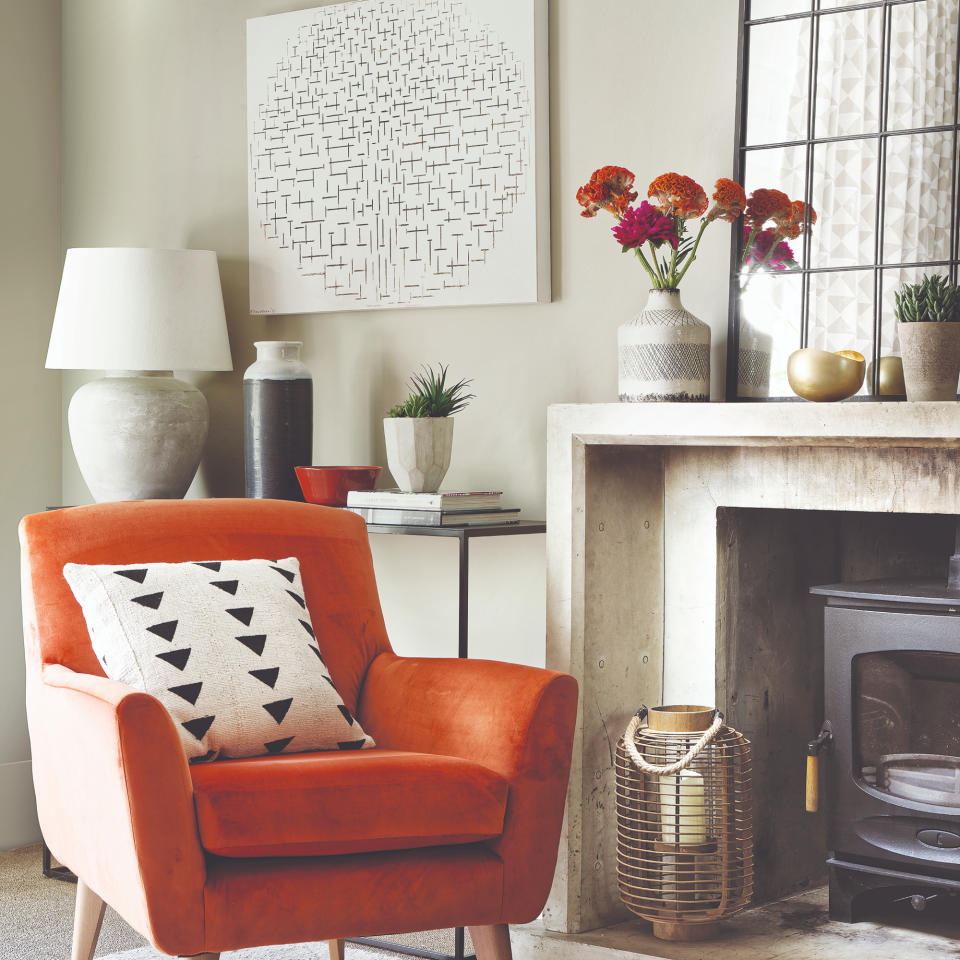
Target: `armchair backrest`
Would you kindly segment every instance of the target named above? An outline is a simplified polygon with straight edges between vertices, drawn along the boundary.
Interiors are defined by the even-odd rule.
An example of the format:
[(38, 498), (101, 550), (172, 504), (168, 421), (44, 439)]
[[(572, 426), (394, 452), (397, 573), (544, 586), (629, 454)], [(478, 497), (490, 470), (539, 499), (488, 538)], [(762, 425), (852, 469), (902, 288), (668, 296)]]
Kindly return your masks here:
[(61, 572), (66, 562), (127, 565), (136, 563), (296, 557), (300, 560), (305, 597), (323, 657), (346, 705), (354, 712), (369, 662), (382, 652), (390, 650), (381, 611), (365, 524), (360, 517), (345, 511), (286, 501), (243, 499), (163, 500), (108, 503), (57, 510), (25, 517), (20, 526), (25, 641), (28, 673), (36, 675), (45, 663), (59, 663), (79, 672), (104, 675), (92, 649), (82, 612)]

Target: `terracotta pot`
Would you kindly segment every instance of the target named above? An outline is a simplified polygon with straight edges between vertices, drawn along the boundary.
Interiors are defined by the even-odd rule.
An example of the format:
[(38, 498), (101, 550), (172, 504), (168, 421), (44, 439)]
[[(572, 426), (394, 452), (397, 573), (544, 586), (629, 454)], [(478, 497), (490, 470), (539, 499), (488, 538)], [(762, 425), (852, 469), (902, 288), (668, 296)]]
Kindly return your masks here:
[(956, 400), (960, 375), (960, 322), (918, 321), (898, 324), (907, 399), (911, 401), (935, 401)]

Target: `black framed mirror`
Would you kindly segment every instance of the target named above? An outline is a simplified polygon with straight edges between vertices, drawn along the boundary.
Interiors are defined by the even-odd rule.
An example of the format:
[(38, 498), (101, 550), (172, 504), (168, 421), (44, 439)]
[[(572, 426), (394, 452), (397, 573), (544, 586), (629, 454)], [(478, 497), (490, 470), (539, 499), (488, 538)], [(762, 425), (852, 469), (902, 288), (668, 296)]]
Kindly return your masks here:
[(742, 269), (743, 237), (732, 246), (726, 399), (745, 400), (794, 398), (786, 378), (787, 357), (799, 347), (858, 351), (872, 367), (857, 398), (881, 396), (881, 358), (899, 354), (893, 296), (902, 282), (915, 282), (926, 273), (944, 273), (956, 282), (958, 261), (958, 68), (960, 64), (960, 0), (880, 0), (852, 3), (841, 0), (741, 0), (734, 177), (750, 192), (761, 187), (778, 189), (812, 207), (818, 216), (809, 233), (788, 242), (794, 265), (784, 255), (767, 260), (762, 269)]

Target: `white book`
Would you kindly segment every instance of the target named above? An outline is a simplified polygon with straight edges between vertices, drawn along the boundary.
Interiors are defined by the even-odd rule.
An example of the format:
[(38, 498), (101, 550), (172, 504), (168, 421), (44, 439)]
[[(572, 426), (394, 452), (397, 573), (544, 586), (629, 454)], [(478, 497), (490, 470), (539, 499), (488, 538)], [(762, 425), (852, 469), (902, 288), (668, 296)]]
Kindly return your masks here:
[(347, 507), (378, 507), (411, 510), (481, 510), (496, 509), (500, 504), (501, 491), (473, 491), (469, 492), (445, 491), (434, 493), (409, 493), (394, 489), (374, 491), (349, 491), (347, 497)]
[(360, 516), (369, 524), (416, 526), (484, 526), (507, 523), (518, 523), (520, 510), (516, 508), (499, 509), (490, 511), (456, 511), (448, 512), (424, 510), (407, 510), (378, 507), (348, 507), (347, 510)]

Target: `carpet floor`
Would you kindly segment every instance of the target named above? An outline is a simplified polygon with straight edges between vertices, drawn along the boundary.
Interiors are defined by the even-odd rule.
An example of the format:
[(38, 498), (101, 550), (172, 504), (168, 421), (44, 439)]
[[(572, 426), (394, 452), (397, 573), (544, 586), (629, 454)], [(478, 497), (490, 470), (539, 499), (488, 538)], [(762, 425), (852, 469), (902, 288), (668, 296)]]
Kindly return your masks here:
[[(0, 852), (0, 959), (5, 960), (64, 960), (70, 956), (75, 885), (45, 878), (41, 875), (41, 854), (39, 844), (17, 850)], [(95, 956), (101, 960), (156, 960), (165, 956), (155, 951), (108, 906)], [(303, 944), (226, 953), (222, 960), (329, 960), (326, 945)], [(452, 956), (454, 937), (452, 929), (384, 938), (391, 941)], [(347, 960), (388, 960), (401, 956), (389, 951), (347, 944)], [(468, 955), (473, 952), (467, 935)]]

